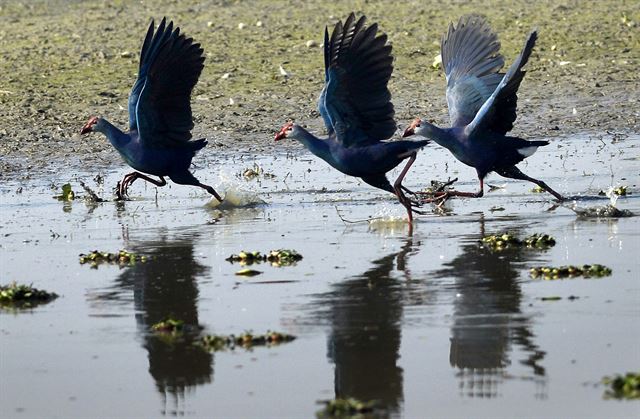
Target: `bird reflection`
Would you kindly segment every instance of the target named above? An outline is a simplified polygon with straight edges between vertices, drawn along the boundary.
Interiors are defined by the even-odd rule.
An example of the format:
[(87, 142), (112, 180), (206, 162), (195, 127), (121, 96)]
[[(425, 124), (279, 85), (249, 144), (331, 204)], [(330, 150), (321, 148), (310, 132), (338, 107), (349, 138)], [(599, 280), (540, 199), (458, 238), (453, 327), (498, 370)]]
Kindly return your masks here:
[[(403, 297), (403, 282), (409, 279), (405, 261), (407, 256), (414, 248), (411, 239), (402, 246), (401, 250), (374, 261), (373, 267), (357, 277), (334, 285), (330, 292), (321, 295), (316, 303), (320, 310), (319, 315), (330, 322), (331, 332), (328, 343), (328, 356), (335, 365), (335, 397), (353, 397), (363, 400), (376, 400), (391, 412), (397, 411), (403, 397), (403, 370), (398, 366), (399, 350), (401, 339), (401, 325)], [(404, 274), (400, 277), (393, 272)]]
[[(148, 256), (148, 261), (124, 268), (116, 280), (116, 285), (112, 291), (101, 294), (103, 298), (115, 297), (125, 290), (133, 292), (137, 321), (144, 348), (148, 351), (149, 371), (165, 401), (164, 414), (182, 414), (181, 402), (187, 392), (196, 386), (211, 382), (213, 374), (213, 355), (194, 345), (194, 341), (200, 328), (197, 304), (198, 296), (197, 279), (205, 275), (210, 268), (199, 263), (194, 256), (194, 236), (185, 237), (172, 241), (163, 236), (158, 240), (143, 242), (130, 242), (128, 250)], [(186, 332), (178, 338), (169, 337), (155, 334), (150, 331), (152, 325), (169, 317), (185, 321)], [(172, 398), (173, 406), (167, 406), (167, 398)]]
[(450, 277), (456, 280), (457, 296), (454, 301), (454, 315), (450, 351), (450, 364), (459, 369), (461, 396), (491, 398), (499, 395), (499, 386), (505, 375), (504, 369), (510, 364), (510, 353), (514, 344), (520, 346), (527, 355), (521, 362), (531, 368), (534, 376), (527, 378), (536, 382), (536, 397), (545, 398), (545, 369), (539, 364), (545, 354), (535, 343), (529, 318), (521, 313), (522, 291), (518, 280), (520, 267), (533, 253), (520, 248), (508, 248), (497, 253), (479, 246), (478, 242), (484, 234), (484, 219), (480, 223), (481, 235), (471, 235), (464, 239), (460, 254), (450, 262), (444, 264), (445, 268), (436, 272), (437, 277)]

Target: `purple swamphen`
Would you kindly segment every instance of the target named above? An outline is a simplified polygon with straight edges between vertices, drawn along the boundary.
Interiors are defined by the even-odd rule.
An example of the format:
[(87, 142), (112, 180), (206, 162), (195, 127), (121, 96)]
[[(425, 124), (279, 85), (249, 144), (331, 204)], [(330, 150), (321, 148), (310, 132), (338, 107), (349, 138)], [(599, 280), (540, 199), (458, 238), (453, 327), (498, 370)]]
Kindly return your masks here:
[[(190, 141), (193, 125), (190, 101), (191, 93), (204, 66), (203, 49), (190, 38), (186, 38), (179, 28), (173, 28), (173, 22), (167, 23), (164, 17), (154, 34), (154, 21), (152, 21), (147, 32), (141, 51), (138, 77), (129, 96), (129, 132), (125, 133), (101, 117), (91, 117), (81, 130), (81, 134), (97, 131), (104, 134), (129, 166), (137, 171), (125, 176), (118, 186), (116, 194), (120, 200), (127, 196), (127, 189), (138, 177), (159, 186), (166, 185), (165, 176), (169, 177), (174, 183), (201, 187), (221, 201), (220, 195), (210, 186), (200, 183), (189, 170), (193, 156), (208, 143), (203, 139)], [(160, 176), (158, 181), (140, 172)]]
[[(352, 12), (344, 23), (340, 21), (335, 25), (331, 38), (325, 26), (324, 45), (325, 84), (318, 101), (318, 108), (328, 130), (328, 137), (323, 139), (316, 137), (300, 126), (291, 122), (286, 123), (275, 136), (276, 141), (285, 138), (292, 138), (299, 141), (314, 154), (344, 174), (361, 178), (365, 183), (395, 194), (400, 202), (407, 209), (410, 225), (413, 219), (412, 212), (421, 213), (413, 207), (419, 205), (407, 197), (403, 191), (411, 192), (401, 184), (404, 177), (415, 160), (417, 151), (426, 145), (429, 141), (384, 141), (392, 136), (397, 128), (394, 118), (394, 109), (387, 85), (393, 69), (392, 46), (386, 44), (387, 38), (385, 34), (377, 35), (378, 27), (376, 23), (366, 27), (364, 15), (357, 20)], [(392, 187), (385, 174), (409, 157), (409, 160)]]
[(517, 91), (525, 73), (522, 69), (529, 57), (537, 39), (536, 30), (530, 33), (520, 54), (505, 74), (499, 72), (505, 63), (499, 51), (501, 45), (484, 18), (474, 15), (461, 17), (456, 27), (451, 23), (441, 42), (441, 56), (447, 82), (446, 96), (452, 128), (441, 128), (417, 118), (405, 131), (403, 136), (419, 135), (430, 139), (450, 150), (455, 157), (465, 164), (475, 168), (480, 182), (480, 190), (476, 193), (451, 191), (443, 195), (452, 196), (481, 197), (484, 192), (484, 177), (493, 171), (504, 177), (530, 181), (538, 185), (562, 201), (563, 197), (544, 182), (525, 175), (515, 165), (534, 153), (538, 147), (548, 145), (548, 141), (530, 141), (505, 135), (512, 129), (516, 117)]

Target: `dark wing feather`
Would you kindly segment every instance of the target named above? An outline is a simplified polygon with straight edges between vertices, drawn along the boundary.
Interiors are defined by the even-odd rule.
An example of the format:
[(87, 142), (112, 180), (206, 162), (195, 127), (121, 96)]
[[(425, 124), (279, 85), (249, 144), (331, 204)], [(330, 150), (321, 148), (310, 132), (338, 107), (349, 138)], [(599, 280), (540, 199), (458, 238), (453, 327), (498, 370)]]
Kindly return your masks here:
[(500, 44), (496, 36), (483, 18), (475, 15), (468, 15), (460, 18), (457, 26), (450, 24), (448, 30), (442, 38), (441, 47), (442, 60), (447, 82), (447, 89), (446, 94), (450, 117), (451, 126), (464, 126), (471, 122), (482, 105), (494, 91), (502, 78), (498, 71), (504, 66), (504, 59), (499, 52)]
[(330, 38), (325, 29), (325, 85), (319, 99), (318, 107), (327, 127), (329, 134), (334, 136), (346, 147), (363, 145), (390, 138), (396, 130), (396, 124), (394, 120), (394, 108), (390, 101), (391, 95), (387, 87), (393, 68), (392, 63), (391, 46), (386, 44), (387, 38), (385, 34), (377, 35), (377, 25), (373, 24), (367, 28), (365, 24), (366, 17), (362, 16), (356, 21), (355, 16), (352, 12), (344, 23), (337, 22)]
[(470, 135), (479, 130), (484, 129), (504, 134), (511, 129), (516, 118), (517, 96), (517, 91), (525, 73), (521, 68), (526, 64), (535, 45), (537, 38), (537, 31), (532, 31), (529, 35), (522, 51), (511, 66), (495, 90), (478, 111), (472, 122), (465, 128), (465, 132)]
[(160, 147), (180, 146), (190, 140), (193, 123), (190, 103), (191, 93), (204, 66), (203, 49), (190, 38), (186, 38), (178, 28), (173, 29), (173, 22), (167, 24), (164, 18), (154, 34), (152, 21), (143, 44), (138, 79), (133, 88), (129, 99), (130, 129), (138, 131), (140, 138), (145, 144)]

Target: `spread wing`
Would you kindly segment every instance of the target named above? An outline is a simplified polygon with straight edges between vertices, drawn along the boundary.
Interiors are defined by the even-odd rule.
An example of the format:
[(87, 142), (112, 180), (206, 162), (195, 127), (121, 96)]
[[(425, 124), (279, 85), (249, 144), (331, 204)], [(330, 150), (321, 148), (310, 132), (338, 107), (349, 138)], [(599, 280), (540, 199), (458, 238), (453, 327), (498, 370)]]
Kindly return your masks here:
[(163, 147), (178, 146), (190, 141), (193, 125), (190, 101), (191, 93), (204, 66), (203, 49), (190, 38), (186, 38), (177, 27), (173, 29), (173, 21), (167, 25), (164, 17), (154, 34), (154, 22), (151, 22), (144, 41), (141, 52), (139, 73), (129, 98), (130, 129), (138, 131), (141, 141), (150, 146)]
[(498, 73), (505, 63), (500, 51), (500, 44), (495, 33), (491, 29), (483, 18), (475, 15), (468, 15), (460, 18), (457, 26), (450, 24), (448, 30), (443, 37), (441, 43), (441, 50), (442, 60), (447, 82), (446, 94), (451, 126), (464, 126), (471, 122), (482, 105), (489, 97), (502, 79), (502, 75)]
[(532, 31), (529, 35), (521, 52), (502, 79), (495, 90), (478, 111), (471, 123), (464, 130), (469, 136), (478, 130), (483, 129), (505, 133), (511, 129), (516, 118), (517, 96), (517, 90), (525, 74), (522, 68), (527, 62), (534, 47), (537, 39), (537, 31)]
[(365, 28), (366, 17), (362, 16), (356, 21), (355, 16), (352, 12), (344, 23), (337, 22), (330, 38), (325, 28), (324, 56), (325, 62), (325, 85), (319, 98), (318, 109), (323, 118), (330, 136), (333, 136), (346, 147), (364, 145), (390, 138), (397, 129), (394, 119), (394, 110), (387, 85), (393, 70), (391, 52), (392, 46), (386, 45), (387, 37), (384, 33), (377, 36), (377, 23)]

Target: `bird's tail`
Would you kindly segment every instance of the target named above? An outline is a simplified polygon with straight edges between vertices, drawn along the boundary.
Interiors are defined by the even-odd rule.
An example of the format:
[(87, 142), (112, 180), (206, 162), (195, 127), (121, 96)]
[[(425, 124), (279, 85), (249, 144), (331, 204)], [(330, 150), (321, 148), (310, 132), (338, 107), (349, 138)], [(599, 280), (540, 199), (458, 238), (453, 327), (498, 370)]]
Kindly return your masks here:
[(208, 143), (209, 142), (205, 139), (198, 139), (200, 140), (196, 140), (188, 142), (189, 145), (191, 149), (194, 153), (205, 147)]

